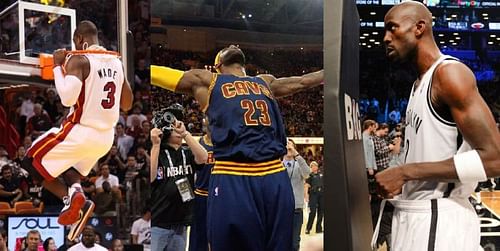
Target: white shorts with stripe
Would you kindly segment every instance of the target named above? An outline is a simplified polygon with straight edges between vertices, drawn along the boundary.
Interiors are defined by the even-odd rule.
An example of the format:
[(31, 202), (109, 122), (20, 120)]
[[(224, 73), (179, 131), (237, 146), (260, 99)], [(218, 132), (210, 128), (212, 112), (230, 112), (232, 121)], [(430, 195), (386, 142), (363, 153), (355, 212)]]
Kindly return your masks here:
[(28, 156), (33, 158), (33, 165), (36, 169), (45, 179), (50, 180), (57, 177), (73, 166), (81, 175), (86, 176), (98, 160), (107, 153), (113, 144), (114, 136), (114, 130), (99, 130), (76, 123), (66, 121), (61, 128), (52, 128), (34, 141), (27, 153)]
[[(394, 205), (394, 209), (392, 221), (391, 240), (391, 250), (398, 251), (472, 251), (483, 250), (480, 246), (480, 221), (470, 202), (465, 198), (442, 198), (431, 200), (390, 200), (390, 203)], [(378, 225), (377, 227), (374, 236), (378, 234)]]

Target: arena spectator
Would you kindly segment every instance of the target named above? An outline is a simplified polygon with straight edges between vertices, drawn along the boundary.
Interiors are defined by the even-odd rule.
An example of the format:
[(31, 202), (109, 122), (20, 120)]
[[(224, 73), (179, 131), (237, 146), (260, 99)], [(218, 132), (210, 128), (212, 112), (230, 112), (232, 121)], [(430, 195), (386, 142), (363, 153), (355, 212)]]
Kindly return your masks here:
[(123, 242), (119, 239), (114, 239), (112, 242), (112, 246), (110, 250), (111, 251), (122, 251), (126, 250), (124, 248)]
[(116, 139), (116, 143), (118, 150), (119, 153), (122, 158), (122, 159), (126, 159), (127, 156), (134, 143), (134, 138), (126, 134), (125, 133), (125, 129), (123, 125), (124, 124), (117, 123), (116, 128), (115, 126), (116, 136), (115, 134)]
[(2, 228), (0, 228), (0, 251), (8, 251), (7, 246), (7, 232)]
[(23, 191), (24, 197), (25, 199), (30, 201), (37, 202), (36, 204), (40, 204), (38, 203), (42, 201), (42, 192), (43, 188), (41, 184), (35, 179), (33, 179), (30, 177), (26, 178), (28, 179), (24, 179), (25, 185), (22, 187), (24, 187)]
[(112, 174), (110, 174), (109, 169), (109, 165), (105, 163), (104, 163), (100, 165), (100, 173), (101, 175), (97, 178), (95, 183), (96, 185), (96, 192), (99, 193), (103, 191), (104, 191), (103, 186), (103, 182), (108, 182), (110, 185), (110, 189), (116, 193), (120, 193), (119, 186), (119, 181), (118, 177)]
[(293, 250), (298, 251), (300, 247), (300, 235), (302, 227), (303, 221), (303, 212), (305, 195), (304, 192), (305, 181), (309, 178), (311, 171), (304, 158), (297, 152), (295, 144), (293, 140), (288, 139), (287, 144), (287, 154), (283, 158), (283, 165), (286, 167), (289, 178), (290, 178), (292, 187), (295, 200), (295, 207), (293, 223)]
[(68, 249), (68, 251), (81, 251), (85, 250), (94, 251), (108, 251), (106, 248), (100, 245), (96, 242), (96, 232), (95, 230), (92, 226), (88, 225), (86, 225), (82, 233), (82, 237), (81, 242), (75, 245)]
[(143, 245), (144, 251), (150, 251), (151, 249), (151, 213), (150, 209), (146, 208), (143, 213), (143, 216), (135, 221), (133, 222), (131, 232), (132, 244), (136, 244)]
[(40, 232), (36, 230), (30, 230), (27, 235), (25, 240), (26, 246), (27, 247), (23, 250), (26, 251), (38, 251), (39, 246), (41, 243), (42, 238)]
[(30, 135), (34, 138), (36, 138), (52, 127), (52, 123), (50, 118), (43, 110), (42, 105), (38, 104), (34, 104), (34, 114), (28, 121), (26, 132), (26, 135)]
[[(132, 110), (132, 114), (131, 114), (127, 117), (127, 121), (126, 126), (129, 128), (133, 128), (134, 126), (138, 127), (139, 130), (140, 128), (140, 126), (143, 121), (147, 120), (147, 117), (141, 113), (142, 111), (142, 105), (139, 103), (135, 103)], [(136, 123), (134, 123), (134, 118), (136, 121)]]
[(54, 88), (47, 88), (45, 94), (46, 92), (46, 99), (44, 103), (43, 104), (43, 110), (45, 110), (49, 116), (52, 122), (53, 121), (57, 121), (59, 112), (58, 109), (58, 105), (61, 101), (58, 99), (56, 91)]
[(44, 251), (57, 251), (57, 247), (55, 242), (53, 238), (51, 237), (48, 238), (44, 240), (43, 245)]
[(319, 167), (317, 162), (314, 161), (310, 163), (311, 172), (309, 177), (306, 181), (306, 201), (308, 202), (310, 211), (306, 227), (306, 234), (309, 234), (312, 228), (313, 223), (317, 214), (316, 227), (316, 233), (323, 233), (322, 223), (324, 211), (323, 210), (324, 206), (323, 189), (323, 174), (319, 171)]
[(142, 169), (145, 167), (149, 167), (150, 165), (150, 157), (146, 150), (144, 146), (140, 145), (138, 145), (137, 150), (135, 157), (137, 164), (137, 169)]
[(389, 167), (390, 158), (389, 155), (391, 152), (395, 152), (399, 153), (399, 150), (401, 142), (401, 138), (397, 138), (394, 142), (395, 144), (390, 143), (385, 139), (388, 135), (389, 129), (389, 125), (382, 123), (384, 124), (380, 124), (375, 132), (375, 137), (374, 135), (373, 139), (375, 150), (375, 156), (377, 167), (378, 172), (382, 171)]
[(125, 164), (121, 156), (118, 152), (118, 149), (116, 145), (113, 145), (108, 153), (104, 158), (105, 158), (103, 163), (109, 164), (108, 165), (111, 174), (116, 175), (119, 179), (121, 181), (123, 177), (126, 170)]
[(2, 176), (0, 180), (0, 201), (9, 202), (12, 206), (18, 201), (22, 198), (23, 194), (20, 188), (20, 184), (21, 182), (19, 178), (13, 176), (13, 169), (11, 165), (4, 165), (1, 170)]
[[(96, 215), (101, 216), (108, 216), (116, 214), (116, 206), (119, 201), (119, 199), (116, 193), (112, 192), (110, 183), (108, 181), (104, 181), (102, 184), (102, 190), (99, 189), (94, 198), (95, 204), (95, 209), (94, 211)], [(109, 214), (112, 213), (114, 214)]]
[(22, 145), (18, 147), (16, 153), (14, 160), (15, 163), (19, 166), (21, 165), (21, 161), (22, 161), (26, 153), (26, 148)]

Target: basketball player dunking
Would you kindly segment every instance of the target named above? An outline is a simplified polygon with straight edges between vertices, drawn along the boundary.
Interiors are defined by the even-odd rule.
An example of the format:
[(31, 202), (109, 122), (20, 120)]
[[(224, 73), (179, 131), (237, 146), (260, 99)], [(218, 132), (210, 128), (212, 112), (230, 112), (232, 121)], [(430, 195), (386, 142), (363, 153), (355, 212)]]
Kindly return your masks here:
[[(27, 155), (23, 161), (23, 167), (31, 173), (32, 178), (40, 181), (45, 188), (60, 198), (64, 200), (65, 205), (58, 218), (58, 222), (63, 225), (72, 225), (68, 237), (71, 241), (80, 234), (87, 220), (92, 214), (94, 206), (93, 202), (86, 199), (80, 184), (80, 175), (86, 176), (99, 158), (106, 154), (112, 146), (114, 135), (113, 127), (118, 120), (120, 107), (124, 110), (130, 110), (133, 98), (131, 89), (125, 78), (122, 64), (117, 55), (107, 51), (102, 47), (98, 45), (98, 31), (95, 25), (89, 21), (81, 21), (75, 30), (73, 39), (76, 49), (81, 51), (68, 53), (64, 50), (58, 50), (54, 52), (54, 75), (55, 85), (63, 105), (72, 109), (60, 128), (53, 128), (38, 138), (28, 150)], [(58, 179), (59, 175), (64, 177), (65, 183)]]
[(388, 199), (400, 194), (399, 198), (391, 201), (395, 208), (392, 226), (392, 249), (408, 251), (437, 250), (471, 251), (480, 249), (480, 234), (479, 219), (467, 198), (473, 193), (478, 181), (500, 175), (500, 135), (497, 129), (491, 112), (479, 93), (473, 72), (465, 65), (454, 58), (442, 54), (433, 38), (432, 27), (432, 14), (422, 3), (411, 1), (406, 1), (390, 9), (385, 17), (385, 36), (386, 52), (389, 59), (396, 62), (408, 61), (414, 65), (419, 75), (412, 88), (406, 115), (405, 145), (407, 146), (404, 165), (397, 168), (391, 168), (377, 174), (376, 178), (381, 194)]
[(270, 75), (263, 75), (252, 77), (245, 74), (245, 57), (242, 51), (234, 45), (220, 51), (215, 60), (215, 67), (219, 75), (206, 70), (192, 70), (184, 72), (165, 67), (151, 66), (152, 84), (177, 92), (193, 95), (198, 101), (208, 117), (215, 162), (210, 181), (208, 196), (208, 222), (207, 227), (210, 250), (216, 251), (237, 250), (243, 251), (248, 250), (254, 251), (261, 250), (278, 251), (292, 249), (292, 226), (294, 210), (294, 200), (290, 181), (280, 159), (286, 152), (286, 136), (276, 97), (284, 96), (319, 85), (323, 82), (323, 71), (307, 74), (303, 76), (277, 79)]

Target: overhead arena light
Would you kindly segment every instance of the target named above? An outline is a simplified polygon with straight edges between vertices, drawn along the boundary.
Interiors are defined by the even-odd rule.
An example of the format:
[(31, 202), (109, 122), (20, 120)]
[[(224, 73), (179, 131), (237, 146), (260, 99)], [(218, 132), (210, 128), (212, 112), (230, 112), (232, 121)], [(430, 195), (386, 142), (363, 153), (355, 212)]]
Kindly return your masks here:
[(444, 41), (440, 41), (440, 44), (444, 44), (446, 42)]
[(490, 41), (489, 40), (488, 44), (491, 45), (494, 43)]
[(441, 33), (437, 35), (440, 37), (443, 37), (445, 35)]
[(378, 33), (379, 32), (375, 31), (371, 33), (374, 35), (378, 35)]
[(453, 40), (449, 40), (450, 43), (453, 43), (455, 41)]
[(375, 39), (371, 39), (368, 41), (372, 42), (375, 42)]
[(372, 16), (377, 14), (375, 13), (377, 12), (370, 12), (370, 16), (371, 14)]
[(483, 17), (484, 20), (489, 20), (489, 17), (485, 16), (487, 17)]
[(488, 13), (483, 13), (482, 16), (488, 16)]
[(490, 37), (496, 37), (496, 35), (495, 34), (491, 34)]
[(457, 16), (458, 15), (454, 14), (450, 16), (453, 18), (456, 18)]
[(363, 33), (363, 36), (367, 37), (368, 35), (369, 37), (369, 33)]
[(366, 43), (362, 43), (363, 46), (366, 46)]
[(457, 45), (457, 43), (452, 43), (452, 45)]
[(459, 34), (460, 33), (455, 33), (457, 32), (453, 33), (454, 36), (458, 36)]
[(360, 39), (365, 39), (365, 37), (363, 36), (361, 36)]
[(461, 39), (461, 37), (457, 37), (454, 39), (459, 40)]
[(371, 48), (371, 45), (367, 45), (367, 48)]
[(381, 43), (377, 41), (378, 42), (376, 42), (373, 44), (379, 45)]

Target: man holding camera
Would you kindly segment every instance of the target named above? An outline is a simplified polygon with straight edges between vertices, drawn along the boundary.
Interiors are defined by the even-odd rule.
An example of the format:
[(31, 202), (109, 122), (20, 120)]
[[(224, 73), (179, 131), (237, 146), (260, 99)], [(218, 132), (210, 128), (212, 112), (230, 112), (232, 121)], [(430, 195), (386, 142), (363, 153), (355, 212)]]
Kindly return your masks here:
[(305, 159), (300, 155), (296, 149), (296, 145), (292, 139), (288, 139), (287, 144), (287, 154), (283, 158), (283, 165), (285, 166), (292, 185), (293, 192), (295, 201), (295, 206), (293, 224), (293, 250), (298, 251), (300, 247), (300, 235), (302, 227), (303, 221), (303, 215), (304, 197), (305, 199), (304, 190), (305, 182), (307, 178), (309, 178), (311, 171)]
[[(186, 225), (190, 224), (192, 219), (192, 207), (194, 196), (194, 170), (202, 166), (206, 161), (208, 157), (207, 151), (191, 135), (186, 129), (182, 121), (183, 114), (182, 106), (176, 104), (156, 114), (155, 127), (151, 131), (151, 138), (153, 145), (151, 151), (151, 179), (152, 223), (151, 234), (152, 250), (185, 250), (186, 242)], [(182, 146), (183, 139), (187, 143), (187, 147)]]

